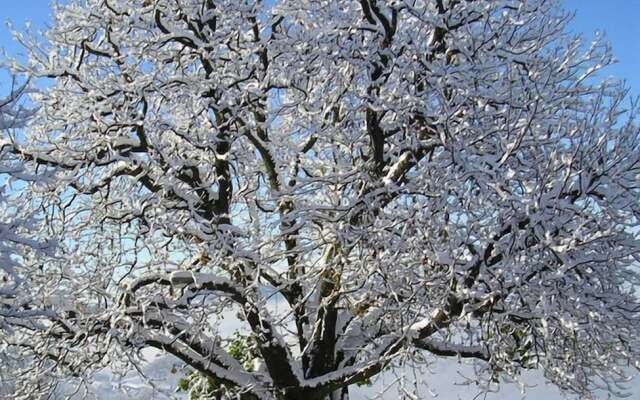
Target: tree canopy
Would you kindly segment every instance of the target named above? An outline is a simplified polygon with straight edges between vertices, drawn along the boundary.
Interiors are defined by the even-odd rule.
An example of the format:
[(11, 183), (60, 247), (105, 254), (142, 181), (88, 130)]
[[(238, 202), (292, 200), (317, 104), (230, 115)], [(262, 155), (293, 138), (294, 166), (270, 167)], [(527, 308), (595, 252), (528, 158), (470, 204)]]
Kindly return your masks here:
[[(535, 367), (560, 388), (588, 397), (599, 387), (613, 392), (640, 358), (639, 245), (640, 138), (635, 103), (622, 83), (598, 78), (598, 71), (613, 61), (608, 43), (597, 40), (588, 46), (565, 30), (571, 16), (555, 1), (541, 0), (241, 0), (72, 0), (54, 8), (54, 22), (43, 40), (19, 34), (30, 60), (12, 65), (13, 72), (46, 83), (28, 93), (33, 109), (24, 129), (3, 131), (0, 141), (0, 172), (16, 183), (3, 204), (15, 228), (0, 220), (0, 355), (12, 363), (15, 398), (48, 397), (61, 381), (86, 386), (94, 372), (107, 367), (121, 372), (141, 365), (140, 351), (149, 348), (175, 356), (194, 371), (183, 388), (206, 398), (347, 400), (350, 386), (369, 381), (388, 368), (421, 368), (439, 356), (475, 360), (479, 380), (499, 380)], [(244, 328), (241, 341), (220, 332), (220, 315), (237, 318)], [(20, 233), (21, 242), (10, 246), (5, 232)]]

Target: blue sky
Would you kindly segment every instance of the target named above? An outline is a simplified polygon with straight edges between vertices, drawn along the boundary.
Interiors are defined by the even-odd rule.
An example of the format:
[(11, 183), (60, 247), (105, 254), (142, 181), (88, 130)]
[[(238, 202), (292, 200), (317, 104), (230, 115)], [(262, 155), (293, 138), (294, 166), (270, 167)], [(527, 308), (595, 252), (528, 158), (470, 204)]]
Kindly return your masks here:
[[(626, 79), (634, 95), (640, 95), (640, 0), (564, 0), (566, 9), (576, 10), (576, 16), (571, 26), (572, 31), (583, 34), (588, 38), (593, 36), (593, 32), (600, 30), (604, 32), (613, 45), (614, 53), (620, 62), (604, 71), (604, 75)], [(17, 1), (3, 0), (0, 10), (0, 20), (3, 24), (0, 28), (0, 48), (4, 48), (10, 54), (14, 55), (20, 52), (20, 47), (13, 42), (11, 35), (4, 22), (11, 20), (18, 27), (23, 27), (26, 20), (31, 20), (35, 29), (40, 29), (46, 26), (51, 13), (48, 0), (27, 0)], [(6, 74), (0, 72), (0, 94), (6, 90)]]
[(593, 37), (593, 33), (597, 30), (603, 31), (608, 39), (612, 44), (614, 54), (619, 62), (605, 70), (605, 74), (626, 80), (635, 96), (640, 96), (640, 0), (564, 0), (565, 8), (576, 11), (576, 16), (571, 25), (571, 29), (588, 37)]

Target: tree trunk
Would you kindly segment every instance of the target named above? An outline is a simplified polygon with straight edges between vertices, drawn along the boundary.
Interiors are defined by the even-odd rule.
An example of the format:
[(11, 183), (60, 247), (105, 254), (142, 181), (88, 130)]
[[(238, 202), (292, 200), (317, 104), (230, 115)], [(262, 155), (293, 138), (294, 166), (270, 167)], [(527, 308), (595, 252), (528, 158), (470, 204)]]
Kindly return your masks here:
[(334, 391), (332, 394), (322, 396), (319, 392), (307, 391), (304, 393), (298, 390), (294, 390), (290, 391), (283, 396), (281, 400), (349, 400), (349, 391), (348, 387), (344, 387)]
[(346, 386), (342, 388), (335, 391), (332, 395), (330, 399), (333, 400), (349, 400), (349, 390), (348, 386)]

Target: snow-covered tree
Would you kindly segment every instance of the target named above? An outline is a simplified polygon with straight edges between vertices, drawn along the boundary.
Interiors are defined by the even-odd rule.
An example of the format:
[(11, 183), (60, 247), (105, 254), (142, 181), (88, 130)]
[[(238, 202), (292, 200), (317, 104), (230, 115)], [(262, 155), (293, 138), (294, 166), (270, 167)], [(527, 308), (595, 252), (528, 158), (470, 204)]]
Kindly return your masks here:
[(19, 193), (25, 186), (26, 182), (33, 181), (35, 177), (26, 174), (21, 159), (14, 155), (12, 143), (16, 131), (25, 125), (33, 110), (24, 107), (21, 100), (27, 89), (27, 84), (17, 85), (15, 79), (7, 95), (0, 98), (0, 148), (0, 330), (4, 324), (4, 319), (11, 316), (11, 306), (18, 295), (17, 289), (23, 281), (15, 267), (32, 251), (40, 251), (46, 248), (48, 244), (38, 242), (29, 233), (37, 228), (38, 219), (34, 217), (35, 213), (21, 203), (28, 199)]
[(3, 397), (12, 386), (9, 372), (15, 365), (14, 353), (9, 354), (3, 351), (4, 338), (13, 331), (13, 325), (25, 326), (40, 318), (41, 310), (30, 309), (29, 288), (25, 274), (27, 265), (37, 263), (37, 257), (52, 253), (54, 246), (53, 240), (38, 240), (43, 236), (36, 233), (42, 226), (42, 222), (37, 216), (36, 211), (29, 207), (24, 207), (25, 202), (30, 202), (30, 194), (22, 189), (44, 177), (31, 175), (25, 171), (22, 161), (12, 150), (12, 143), (19, 131), (26, 123), (35, 110), (24, 107), (23, 97), (28, 88), (27, 84), (17, 85), (14, 79), (6, 96), (0, 97), (0, 161), (0, 397)]
[[(30, 297), (20, 310), (30, 313), (29, 324), (12, 321), (12, 333), (3, 339), (6, 353), (22, 359), (14, 395), (22, 399), (51, 394), (60, 380), (85, 385), (95, 371), (108, 367), (117, 372), (140, 367), (142, 350), (152, 348), (177, 357), (194, 371), (184, 388), (215, 398), (268, 399), (346, 399), (351, 385), (370, 381), (384, 370), (421, 368), (437, 357), (458, 357), (474, 361), (479, 381), (516, 378), (522, 369), (540, 369), (554, 384), (587, 397), (600, 387), (615, 393), (617, 384), (640, 358), (640, 303), (637, 295), (639, 251), (640, 134), (634, 106), (621, 83), (598, 78), (598, 71), (613, 61), (607, 43), (598, 39), (589, 47), (565, 30), (570, 17), (554, 0), (72, 0), (55, 8), (53, 25), (42, 41), (18, 34), (30, 55), (28, 63), (14, 64), (14, 72), (49, 81), (30, 98), (39, 108), (22, 137), (2, 136), (3, 151), (22, 161), (27, 174), (42, 178), (24, 188), (32, 211), (46, 223), (46, 236), (61, 239), (54, 254), (39, 253), (26, 276)], [(224, 336), (222, 315), (243, 325), (242, 341)]]

